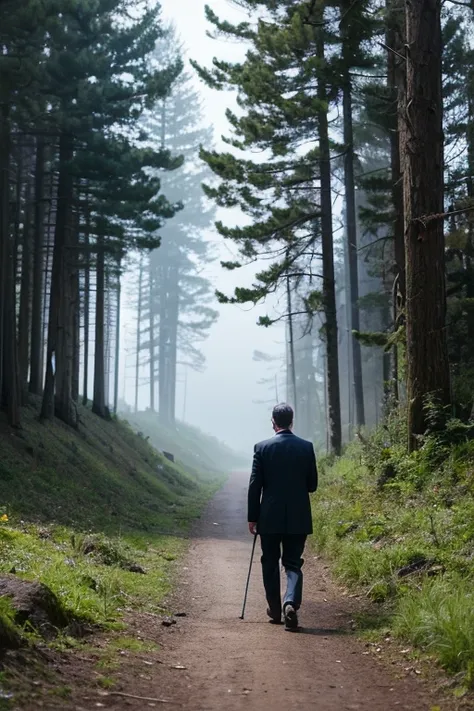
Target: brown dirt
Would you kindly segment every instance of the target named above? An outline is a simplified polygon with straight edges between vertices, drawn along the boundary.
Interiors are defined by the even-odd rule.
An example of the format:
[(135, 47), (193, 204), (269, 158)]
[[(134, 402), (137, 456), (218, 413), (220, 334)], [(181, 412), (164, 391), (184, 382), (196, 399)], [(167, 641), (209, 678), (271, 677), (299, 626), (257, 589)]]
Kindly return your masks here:
[[(160, 643), (160, 652), (147, 654), (123, 654), (124, 661), (118, 672), (111, 674), (116, 683), (113, 690), (144, 698), (140, 699), (114, 695), (97, 687), (97, 671), (92, 664), (94, 656), (75, 653), (56, 668), (73, 691), (69, 699), (37, 697), (17, 707), (28, 711), (40, 708), (85, 711), (96, 708), (120, 711), (127, 709), (180, 708), (186, 711), (339, 711), (349, 710), (380, 711), (399, 709), (414, 711), (449, 710), (468, 707), (465, 700), (457, 703), (450, 694), (431, 690), (442, 677), (440, 672), (422, 680), (399, 652), (385, 653), (388, 641), (377, 659), (374, 651), (351, 634), (351, 616), (357, 603), (349, 599), (331, 582), (326, 566), (307, 549), (305, 569), (305, 597), (300, 617), (302, 633), (292, 634), (267, 622), (258, 554), (255, 559), (245, 621), (239, 620), (252, 541), (245, 524), (247, 475), (234, 475), (214, 499), (195, 528), (189, 553), (182, 566), (179, 592), (173, 601), (174, 612), (186, 612), (186, 617), (178, 617), (174, 625), (164, 629), (160, 618), (150, 615), (131, 615), (128, 633)], [(159, 700), (171, 702), (165, 706)]]

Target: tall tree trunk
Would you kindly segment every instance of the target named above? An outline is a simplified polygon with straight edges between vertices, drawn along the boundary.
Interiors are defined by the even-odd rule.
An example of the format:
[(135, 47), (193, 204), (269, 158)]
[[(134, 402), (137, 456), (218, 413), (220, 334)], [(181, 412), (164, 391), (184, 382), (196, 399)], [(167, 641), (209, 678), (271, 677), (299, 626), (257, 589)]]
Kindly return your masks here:
[(28, 397), (28, 376), (30, 357), (30, 333), (31, 311), (31, 292), (32, 278), (31, 221), (32, 203), (31, 186), (27, 183), (25, 190), (25, 208), (23, 218), (21, 275), (20, 298), (18, 329), (18, 350), (21, 396), (22, 403), (26, 404)]
[[(382, 354), (383, 397), (383, 400), (385, 404), (392, 394), (398, 401), (398, 379), (392, 383), (391, 381), (396, 371), (398, 377), (398, 352), (396, 348), (392, 350), (392, 358), (390, 353), (384, 350)], [(390, 321), (390, 309), (387, 303), (381, 310), (381, 330), (383, 330)]]
[(5, 316), (6, 312), (7, 294), (6, 290), (7, 272), (9, 265), (7, 261), (9, 252), (8, 245), (9, 237), (9, 208), (10, 204), (9, 195), (9, 145), (9, 138), (8, 110), (6, 105), (0, 104), (0, 405), (4, 404), (5, 400), (4, 385), (5, 379), (4, 366), (6, 339), (6, 321)]
[[(400, 390), (399, 383), (400, 379), (399, 366), (399, 346), (396, 342), (392, 349), (392, 370), (391, 374), (392, 386), (391, 393), (396, 403), (398, 403), (400, 399)], [(398, 280), (396, 277), (392, 289), (392, 311), (394, 324), (397, 324), (398, 312)]]
[(117, 278), (116, 301), (116, 320), (115, 343), (114, 375), (114, 405), (113, 407), (114, 415), (117, 415), (118, 409), (118, 397), (120, 368), (120, 340), (121, 318), (121, 258), (120, 255), (117, 259)]
[(444, 227), (442, 219), (427, 219), (427, 216), (443, 213), (443, 146), (441, 78), (442, 66), (442, 49), (440, 16), (441, 0), (421, 0), (415, 3), (407, 3), (406, 29), (407, 33), (407, 56), (406, 93), (402, 100), (400, 110), (400, 135), (405, 221), (406, 307), (408, 430), (410, 450), (417, 446), (416, 436), (426, 432), (425, 399), (429, 396), (435, 397), (443, 405), (450, 403), (450, 380), (445, 327), (446, 296), (445, 291)]
[(110, 399), (110, 372), (111, 352), (110, 347), (111, 343), (112, 321), (111, 295), (110, 282), (110, 271), (108, 267), (105, 267), (105, 279), (104, 302), (105, 313), (104, 326), (104, 385), (105, 387), (104, 392), (105, 404), (108, 411), (109, 411)]
[(43, 380), (43, 318), (42, 313), (44, 257), (43, 253), (44, 243), (44, 174), (45, 166), (45, 148), (43, 138), (38, 138), (36, 144), (36, 157), (34, 199), (34, 244), (32, 302), (30, 374), (29, 391), (39, 396), (42, 392)]
[[(60, 184), (58, 190), (58, 208), (56, 230), (63, 230), (63, 244), (61, 265), (61, 280), (57, 327), (56, 348), (56, 387), (55, 412), (62, 421), (77, 428), (78, 420), (77, 404), (73, 398), (73, 354), (74, 332), (74, 313), (76, 306), (75, 284), (77, 273), (77, 255), (74, 250), (73, 237), (74, 228), (73, 209), (73, 181), (70, 163), (73, 157), (72, 137), (64, 137), (64, 144), (62, 152), (60, 144), (60, 180), (63, 173), (65, 182), (62, 193)], [(63, 151), (64, 162), (61, 155)]]
[(103, 418), (108, 418), (109, 414), (105, 400), (105, 250), (103, 238), (101, 234), (97, 239), (96, 291), (95, 345), (94, 368), (94, 382), (92, 411), (99, 416)]
[[(72, 370), (72, 399), (76, 404), (79, 399), (80, 365), (80, 331), (81, 321), (80, 314), (81, 308), (79, 271), (76, 267), (72, 274), (72, 305), (73, 313), (72, 318), (73, 340), (72, 347), (73, 351)], [(74, 217), (73, 244), (75, 254), (74, 261), (76, 264), (79, 250), (80, 215), (78, 209)]]
[(17, 145), (16, 175), (15, 186), (14, 209), (13, 213), (14, 217), (13, 222), (14, 248), (14, 265), (15, 285), (20, 276), (19, 271), (18, 259), (20, 243), (20, 230), (22, 207), (23, 180), (24, 149), (20, 140), (20, 145)]
[(136, 357), (135, 380), (135, 412), (138, 413), (139, 376), (140, 368), (141, 333), (141, 320), (143, 308), (142, 307), (143, 270), (143, 256), (141, 253), (139, 264), (138, 298), (137, 328), (136, 345)]
[[(160, 304), (158, 359), (158, 391), (159, 403), (158, 407), (160, 420), (165, 424), (170, 424), (171, 404), (171, 390), (170, 353), (171, 339), (168, 309), (169, 305), (168, 281), (169, 277), (168, 259), (163, 245), (161, 249), (162, 263), (158, 269), (159, 279), (158, 289)], [(161, 109), (161, 146), (164, 151), (166, 145), (167, 113), (166, 99), (163, 99)], [(173, 387), (176, 389), (176, 382)]]
[(169, 407), (168, 418), (171, 425), (175, 426), (176, 416), (176, 398), (177, 376), (178, 335), (179, 321), (179, 270), (177, 266), (171, 266), (170, 270), (169, 321), (170, 326), (169, 333), (170, 338), (169, 351), (169, 396), (168, 394)]
[(347, 415), (347, 441), (352, 441), (353, 435), (353, 426), (354, 422), (353, 415), (353, 395), (354, 391), (353, 384), (353, 364), (352, 351), (353, 337), (350, 329), (351, 317), (351, 299), (349, 269), (349, 262), (348, 245), (346, 240), (344, 255), (344, 290), (346, 303), (345, 314), (345, 333), (340, 344), (340, 356), (342, 347), (342, 353), (344, 356), (344, 345), (346, 349), (347, 367), (346, 379), (347, 383), (347, 403), (346, 407)]
[(149, 263), (149, 288), (148, 292), (149, 306), (149, 366), (150, 388), (150, 409), (153, 413), (155, 410), (155, 324), (154, 301), (154, 268), (151, 255), (150, 254)]
[(59, 145), (59, 172), (51, 283), (51, 288), (46, 367), (46, 378), (41, 415), (43, 419), (50, 419), (55, 414), (68, 425), (77, 427), (77, 408), (72, 398), (72, 385), (73, 301), (72, 286), (74, 269), (72, 265), (73, 258), (70, 250), (71, 244), (73, 183), (70, 163), (73, 157), (73, 146), (71, 136), (61, 133)]
[[(394, 247), (395, 269), (394, 294), (392, 301), (393, 320), (394, 328), (398, 328), (405, 305), (406, 290), (405, 267), (403, 182), (400, 161), (400, 139), (398, 121), (398, 105), (405, 89), (405, 62), (395, 52), (402, 53), (404, 44), (404, 29), (403, 25), (404, 15), (400, 0), (386, 0), (386, 14), (387, 18), (386, 45), (396, 51), (387, 51), (387, 84), (390, 104), (388, 110), (391, 118), (390, 127), (391, 194), (394, 213)], [(398, 344), (395, 343), (392, 350), (392, 394), (397, 402), (399, 398)]]
[(14, 427), (20, 427), (20, 408), (18, 388), (17, 353), (15, 291), (15, 275), (14, 244), (10, 232), (9, 212), (10, 208), (10, 187), (9, 183), (11, 142), (10, 138), (9, 105), (0, 103), (0, 267), (1, 271), (0, 304), (0, 401), (6, 405), (9, 424)]
[(160, 278), (159, 289), (160, 298), (159, 349), (159, 414), (161, 421), (165, 424), (169, 424), (169, 347), (170, 343), (169, 304), (169, 268), (166, 263), (167, 261), (167, 255), (163, 254), (162, 261), (159, 271)]
[(293, 324), (292, 305), (290, 276), (286, 276), (287, 303), (288, 315), (289, 339), (290, 370), (291, 383), (292, 387), (293, 405), (294, 411), (296, 415), (297, 397), (296, 364), (295, 361), (294, 333)]
[[(323, 297), (325, 317), (325, 331), (327, 366), (327, 391), (328, 423), (330, 450), (333, 454), (340, 455), (342, 442), (338, 351), (338, 336), (334, 266), (331, 180), (330, 151), (327, 109), (321, 108), (318, 112), (319, 141), (320, 153), (321, 231), (322, 241)], [(319, 76), (317, 94), (322, 106), (327, 105), (327, 96), (326, 85), (324, 77)], [(317, 54), (322, 62), (324, 58), (324, 42), (322, 36), (322, 31), (318, 31), (318, 45)]]
[(323, 371), (324, 389), (324, 397), (323, 401), (324, 405), (325, 434), (326, 446), (326, 453), (329, 454), (331, 450), (331, 436), (330, 438), (331, 431), (329, 417), (328, 379), (327, 370), (328, 361), (327, 356), (327, 344), (325, 344), (325, 351), (323, 365), (324, 373)]
[[(472, 201), (474, 197), (474, 68), (471, 68), (468, 75), (468, 80), (466, 89), (468, 110), (467, 129), (466, 133), (467, 151), (467, 170), (468, 176), (466, 182), (467, 195), (469, 200)], [(465, 295), (467, 299), (474, 299), (474, 271), (473, 267), (474, 255), (474, 225), (472, 217), (468, 214), (467, 225), (467, 241), (464, 250), (464, 266), (466, 273), (466, 286)], [(468, 339), (471, 344), (474, 340), (474, 310), (472, 307), (468, 310), (467, 317), (467, 331)]]
[(360, 332), (359, 294), (358, 259), (354, 167), (354, 144), (352, 110), (352, 87), (349, 69), (349, 60), (347, 46), (347, 42), (343, 42), (344, 83), (343, 92), (343, 116), (345, 153), (344, 160), (345, 206), (347, 248), (349, 272), (350, 300), (350, 321), (348, 325), (350, 332), (354, 385), (355, 406), (357, 423), (359, 427), (365, 426), (365, 416), (362, 365), (361, 350), (360, 342), (353, 336), (353, 331)]
[(91, 262), (90, 245), (91, 219), (89, 201), (89, 197), (86, 193), (85, 202), (85, 218), (84, 241), (84, 299), (83, 303), (84, 315), (84, 356), (83, 377), (82, 400), (83, 406), (86, 406), (88, 402), (89, 361), (90, 316), (90, 276)]
[[(52, 153), (50, 166), (49, 197), (48, 208), (45, 226), (46, 249), (44, 265), (43, 292), (43, 318), (42, 345), (43, 373), (44, 387), (46, 387), (47, 355), (49, 327), (49, 315), (51, 303), (52, 266), (53, 262), (54, 242), (54, 235), (53, 214), (54, 216), (54, 223), (56, 218), (58, 190), (57, 177), (54, 171), (53, 167), (57, 152), (57, 145), (52, 146)], [(54, 402), (52, 406), (54, 411)]]
[(74, 281), (73, 290), (74, 297), (73, 324), (73, 356), (72, 379), (72, 399), (77, 403), (79, 399), (80, 377), (80, 329), (81, 325), (80, 318), (80, 300), (79, 273)]
[[(186, 416), (187, 396), (188, 374), (187, 366), (185, 364), (184, 381), (184, 386), (183, 407), (182, 422), (185, 423), (186, 421)], [(277, 397), (277, 401), (278, 403), (278, 399)]]

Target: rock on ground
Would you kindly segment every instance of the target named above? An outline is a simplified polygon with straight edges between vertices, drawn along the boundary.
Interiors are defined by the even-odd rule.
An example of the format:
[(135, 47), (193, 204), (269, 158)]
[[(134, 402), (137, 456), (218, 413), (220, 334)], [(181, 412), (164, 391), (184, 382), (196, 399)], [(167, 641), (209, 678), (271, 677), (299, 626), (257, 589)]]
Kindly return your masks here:
[(54, 636), (58, 628), (63, 628), (69, 623), (59, 601), (54, 593), (45, 585), (39, 582), (33, 582), (21, 579), (13, 575), (0, 575), (0, 596), (10, 598), (12, 606), (15, 612), (15, 622), (21, 626), (28, 622), (44, 637)]

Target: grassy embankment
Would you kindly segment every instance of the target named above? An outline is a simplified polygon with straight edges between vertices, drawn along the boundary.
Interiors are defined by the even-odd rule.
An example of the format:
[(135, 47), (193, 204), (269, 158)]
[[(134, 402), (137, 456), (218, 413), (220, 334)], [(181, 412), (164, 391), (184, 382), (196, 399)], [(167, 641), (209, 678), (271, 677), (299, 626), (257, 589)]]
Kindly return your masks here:
[(249, 455), (238, 455), (214, 437), (205, 436), (196, 428), (178, 421), (175, 430), (165, 427), (159, 423), (157, 415), (148, 411), (130, 414), (124, 414), (124, 418), (130, 423), (134, 430), (141, 432), (148, 438), (151, 444), (160, 450), (168, 451), (174, 454), (185, 466), (214, 473), (218, 462), (220, 473), (223, 466), (230, 470), (236, 467), (242, 467), (246, 470), (249, 466)]
[(314, 500), (315, 538), (318, 546), (333, 562), (337, 576), (347, 586), (364, 591), (369, 599), (380, 604), (380, 615), (359, 620), (361, 627), (377, 628), (376, 637), (392, 635), (411, 646), (413, 656), (429, 656), (455, 677), (459, 693), (474, 686), (474, 445), (470, 430), (454, 419), (442, 433), (427, 435), (420, 450), (411, 455), (406, 454), (405, 423), (394, 417), (385, 426), (350, 447), (344, 456), (332, 463), (323, 463), (320, 490)]
[[(172, 578), (174, 562), (184, 549), (186, 532), (206, 501), (222, 482), (224, 471), (220, 468), (220, 451), (213, 440), (195, 431), (194, 436), (206, 454), (204, 466), (198, 468), (190, 463), (195, 457), (179, 439), (174, 444), (171, 434), (167, 433), (166, 448), (177, 455), (174, 464), (150, 445), (144, 435), (138, 435), (125, 422), (103, 421), (82, 408), (80, 429), (77, 433), (57, 422), (42, 424), (38, 421), (38, 402), (23, 411), (23, 430), (14, 432), (0, 419), (0, 574), (11, 573), (27, 580), (38, 580), (46, 584), (57, 596), (62, 609), (75, 628), (89, 626), (113, 629), (124, 627), (121, 621), (123, 609), (163, 613)], [(35, 630), (17, 623), (9, 600), (0, 597), (0, 641), (7, 635), (28, 645), (35, 644)], [(71, 634), (69, 627), (53, 643), (59, 645)]]

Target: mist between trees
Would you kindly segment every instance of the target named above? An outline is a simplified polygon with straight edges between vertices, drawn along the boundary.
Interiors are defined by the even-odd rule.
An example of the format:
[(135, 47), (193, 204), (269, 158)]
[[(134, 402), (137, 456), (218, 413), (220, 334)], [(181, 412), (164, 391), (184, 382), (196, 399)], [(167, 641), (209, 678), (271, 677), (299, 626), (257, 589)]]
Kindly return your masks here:
[[(230, 270), (267, 259), (251, 286), (216, 295), (221, 303), (255, 304), (274, 292), (287, 304), (283, 311), (260, 318), (263, 328), (284, 321), (287, 346), (281, 361), (258, 351), (254, 357), (264, 362), (273, 400), (285, 398), (294, 403), (300, 433), (335, 453), (363, 426), (378, 423), (386, 403), (408, 403), (408, 445), (412, 449), (427, 426), (425, 405), (428, 398), (466, 418), (471, 413), (474, 327), (472, 251), (473, 103), (472, 8), (430, 0), (407, 7), (398, 0), (323, 1), (319, 0), (233, 0), (244, 11), (243, 22), (234, 26), (207, 8), (207, 17), (214, 34), (246, 45), (245, 60), (233, 63), (216, 59), (212, 68), (190, 62), (200, 78), (215, 90), (236, 90), (239, 112), (228, 111), (227, 151), (213, 149), (213, 129), (203, 128), (200, 101), (175, 30), (162, 23), (159, 6), (133, 0), (72, 0), (65, 8), (54, 0), (0, 1), (0, 303), (0, 394), (12, 426), (21, 425), (21, 407), (32, 393), (42, 397), (41, 418), (57, 416), (72, 427), (79, 427), (77, 402), (92, 399), (92, 410), (102, 418), (119, 409), (138, 408), (138, 393), (147, 387), (150, 411), (157, 411), (163, 424), (175, 426), (177, 367), (204, 368), (200, 345), (217, 318), (211, 285), (200, 273), (213, 256), (203, 235), (216, 221), (216, 208), (239, 210), (247, 220), (245, 227), (217, 221), (217, 232), (238, 250), (238, 258), (222, 265)], [(119, 405), (121, 280), (126, 270), (134, 286), (124, 295), (136, 314), (133, 340), (135, 402)]]

